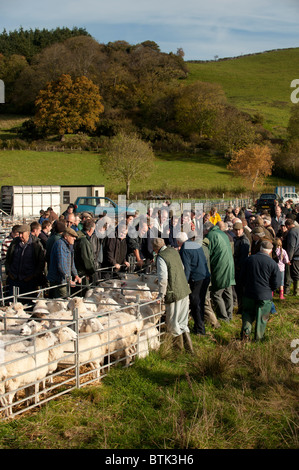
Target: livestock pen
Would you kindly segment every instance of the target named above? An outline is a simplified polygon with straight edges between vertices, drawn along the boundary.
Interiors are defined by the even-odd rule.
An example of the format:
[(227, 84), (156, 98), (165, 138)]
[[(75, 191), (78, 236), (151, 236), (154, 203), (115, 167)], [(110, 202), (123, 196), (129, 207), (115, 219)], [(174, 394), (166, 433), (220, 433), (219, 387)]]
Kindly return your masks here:
[(151, 350), (158, 349), (165, 334), (165, 319), (163, 307), (157, 300), (158, 292), (156, 274), (132, 273), (123, 274), (121, 278), (110, 271), (109, 275), (99, 280), (84, 293), (77, 291), (66, 298), (51, 299), (47, 288), (21, 296), (15, 289), (13, 297), (3, 296), (0, 314), (0, 414), (1, 418), (14, 417), (78, 388), (94, 383), (100, 384), (101, 379), (109, 373), (111, 367), (118, 365), (122, 367), (132, 366), (136, 358), (145, 357)]

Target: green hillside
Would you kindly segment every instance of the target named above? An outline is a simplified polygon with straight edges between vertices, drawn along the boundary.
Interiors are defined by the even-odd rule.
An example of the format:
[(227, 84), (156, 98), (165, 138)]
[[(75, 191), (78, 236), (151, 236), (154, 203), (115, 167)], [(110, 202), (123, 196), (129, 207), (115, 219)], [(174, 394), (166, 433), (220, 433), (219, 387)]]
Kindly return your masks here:
[(264, 118), (264, 126), (278, 136), (284, 136), (289, 117), (290, 108), (292, 104), (290, 97), (293, 90), (290, 86), (292, 80), (299, 77), (299, 48), (293, 48), (267, 52), (223, 60), (206, 62), (188, 63), (190, 74), (187, 82), (192, 82), (196, 80), (221, 84), (230, 103), (240, 109), (253, 115), (260, 112)]
[[(151, 190), (156, 194), (164, 194), (170, 197), (192, 197), (198, 198), (215, 197), (223, 197), (238, 196), (246, 193), (245, 183), (242, 178), (233, 177), (231, 172), (226, 167), (227, 162), (218, 156), (203, 152), (195, 155), (171, 154), (156, 155), (153, 173), (140, 179), (132, 184), (132, 197), (145, 197), (147, 192)], [(92, 152), (39, 152), (24, 150), (0, 151), (0, 185), (93, 185), (104, 184), (108, 195), (114, 197), (118, 194), (125, 194), (125, 185), (121, 182), (115, 183), (107, 179), (100, 166), (100, 155)], [(272, 192), (277, 185), (293, 185), (295, 182), (273, 176), (266, 179), (264, 188)]]

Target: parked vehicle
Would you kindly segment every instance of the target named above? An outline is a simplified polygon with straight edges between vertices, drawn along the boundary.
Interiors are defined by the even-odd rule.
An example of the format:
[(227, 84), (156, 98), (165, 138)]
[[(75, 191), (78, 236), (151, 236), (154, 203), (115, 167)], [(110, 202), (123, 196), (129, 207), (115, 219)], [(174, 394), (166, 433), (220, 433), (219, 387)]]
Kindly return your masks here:
[(123, 206), (118, 206), (114, 201), (107, 197), (78, 197), (74, 203), (75, 209), (75, 213), (89, 212), (96, 217), (106, 214), (111, 217), (117, 217), (121, 214), (128, 213), (136, 213), (127, 207)]
[(283, 195), (281, 201), (282, 199), (282, 203), (284, 203), (288, 200), (292, 200), (294, 204), (298, 204), (299, 202), (299, 194), (295, 192), (288, 192)]
[(261, 211), (262, 210), (269, 210), (271, 211), (274, 207), (274, 203), (277, 199), (277, 194), (273, 193), (262, 193), (260, 197), (256, 202), (256, 208), (257, 212)]
[(277, 186), (274, 191), (279, 197), (279, 202), (281, 202), (282, 198), (283, 197), (285, 193), (295, 193), (296, 191), (296, 190), (295, 186)]

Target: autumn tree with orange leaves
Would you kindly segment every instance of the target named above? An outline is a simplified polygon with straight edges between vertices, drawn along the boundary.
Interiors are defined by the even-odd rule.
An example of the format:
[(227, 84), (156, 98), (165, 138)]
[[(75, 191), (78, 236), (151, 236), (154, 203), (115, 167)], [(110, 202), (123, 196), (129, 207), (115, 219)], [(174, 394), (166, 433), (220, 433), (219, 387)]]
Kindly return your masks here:
[(47, 134), (57, 134), (61, 136), (67, 133), (74, 133), (81, 129), (92, 131), (96, 129), (96, 125), (100, 119), (100, 115), (104, 110), (98, 86), (85, 76), (78, 77), (73, 81), (70, 75), (62, 74), (59, 79), (48, 83), (45, 89), (40, 91), (35, 103), (36, 108), (36, 112), (34, 121), (36, 126)]
[(236, 176), (244, 176), (244, 182), (250, 183), (252, 191), (254, 191), (255, 187), (263, 181), (268, 176), (272, 174), (273, 161), (270, 149), (267, 145), (261, 145), (253, 144), (234, 152), (231, 160), (228, 166), (228, 169), (232, 170)]

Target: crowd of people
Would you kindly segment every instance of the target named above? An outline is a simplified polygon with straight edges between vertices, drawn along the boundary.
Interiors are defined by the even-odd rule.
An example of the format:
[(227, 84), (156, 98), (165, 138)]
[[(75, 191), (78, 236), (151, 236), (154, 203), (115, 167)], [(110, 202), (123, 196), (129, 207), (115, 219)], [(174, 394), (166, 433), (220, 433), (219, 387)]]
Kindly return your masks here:
[(170, 203), (166, 202), (159, 207), (151, 208), (143, 216), (137, 212), (124, 214), (117, 220), (110, 219), (105, 213), (97, 219), (90, 213), (75, 214), (73, 204), (61, 215), (57, 215), (50, 206), (46, 211), (41, 210), (39, 219), (27, 224), (15, 225), (2, 245), (1, 262), (4, 267), (9, 295), (13, 295), (14, 287), (18, 287), (20, 294), (37, 291), (43, 287), (50, 287), (49, 296), (60, 299), (67, 295), (66, 279), (74, 289), (79, 286), (82, 296), (90, 284), (96, 283), (110, 267), (116, 272), (126, 271), (133, 265), (135, 270), (147, 270), (154, 266), (157, 271), (159, 292), (158, 300), (165, 303), (167, 327), (177, 347), (193, 351), (188, 320), (190, 312), (194, 322), (194, 334), (205, 335), (205, 316), (210, 310), (217, 318), (215, 325), (231, 321), (235, 309), (242, 317), (242, 338), (248, 339), (252, 332), (252, 325), (255, 320), (255, 339), (262, 339), (269, 316), (274, 309), (273, 292), (279, 290), (279, 299), (284, 300), (293, 283), (293, 294), (299, 296), (299, 205), (294, 206), (288, 202), (284, 205), (277, 202), (272, 212), (255, 213), (252, 208), (228, 207), (224, 214), (220, 215), (214, 206), (206, 213), (201, 210), (185, 210), (177, 213), (171, 209)]

